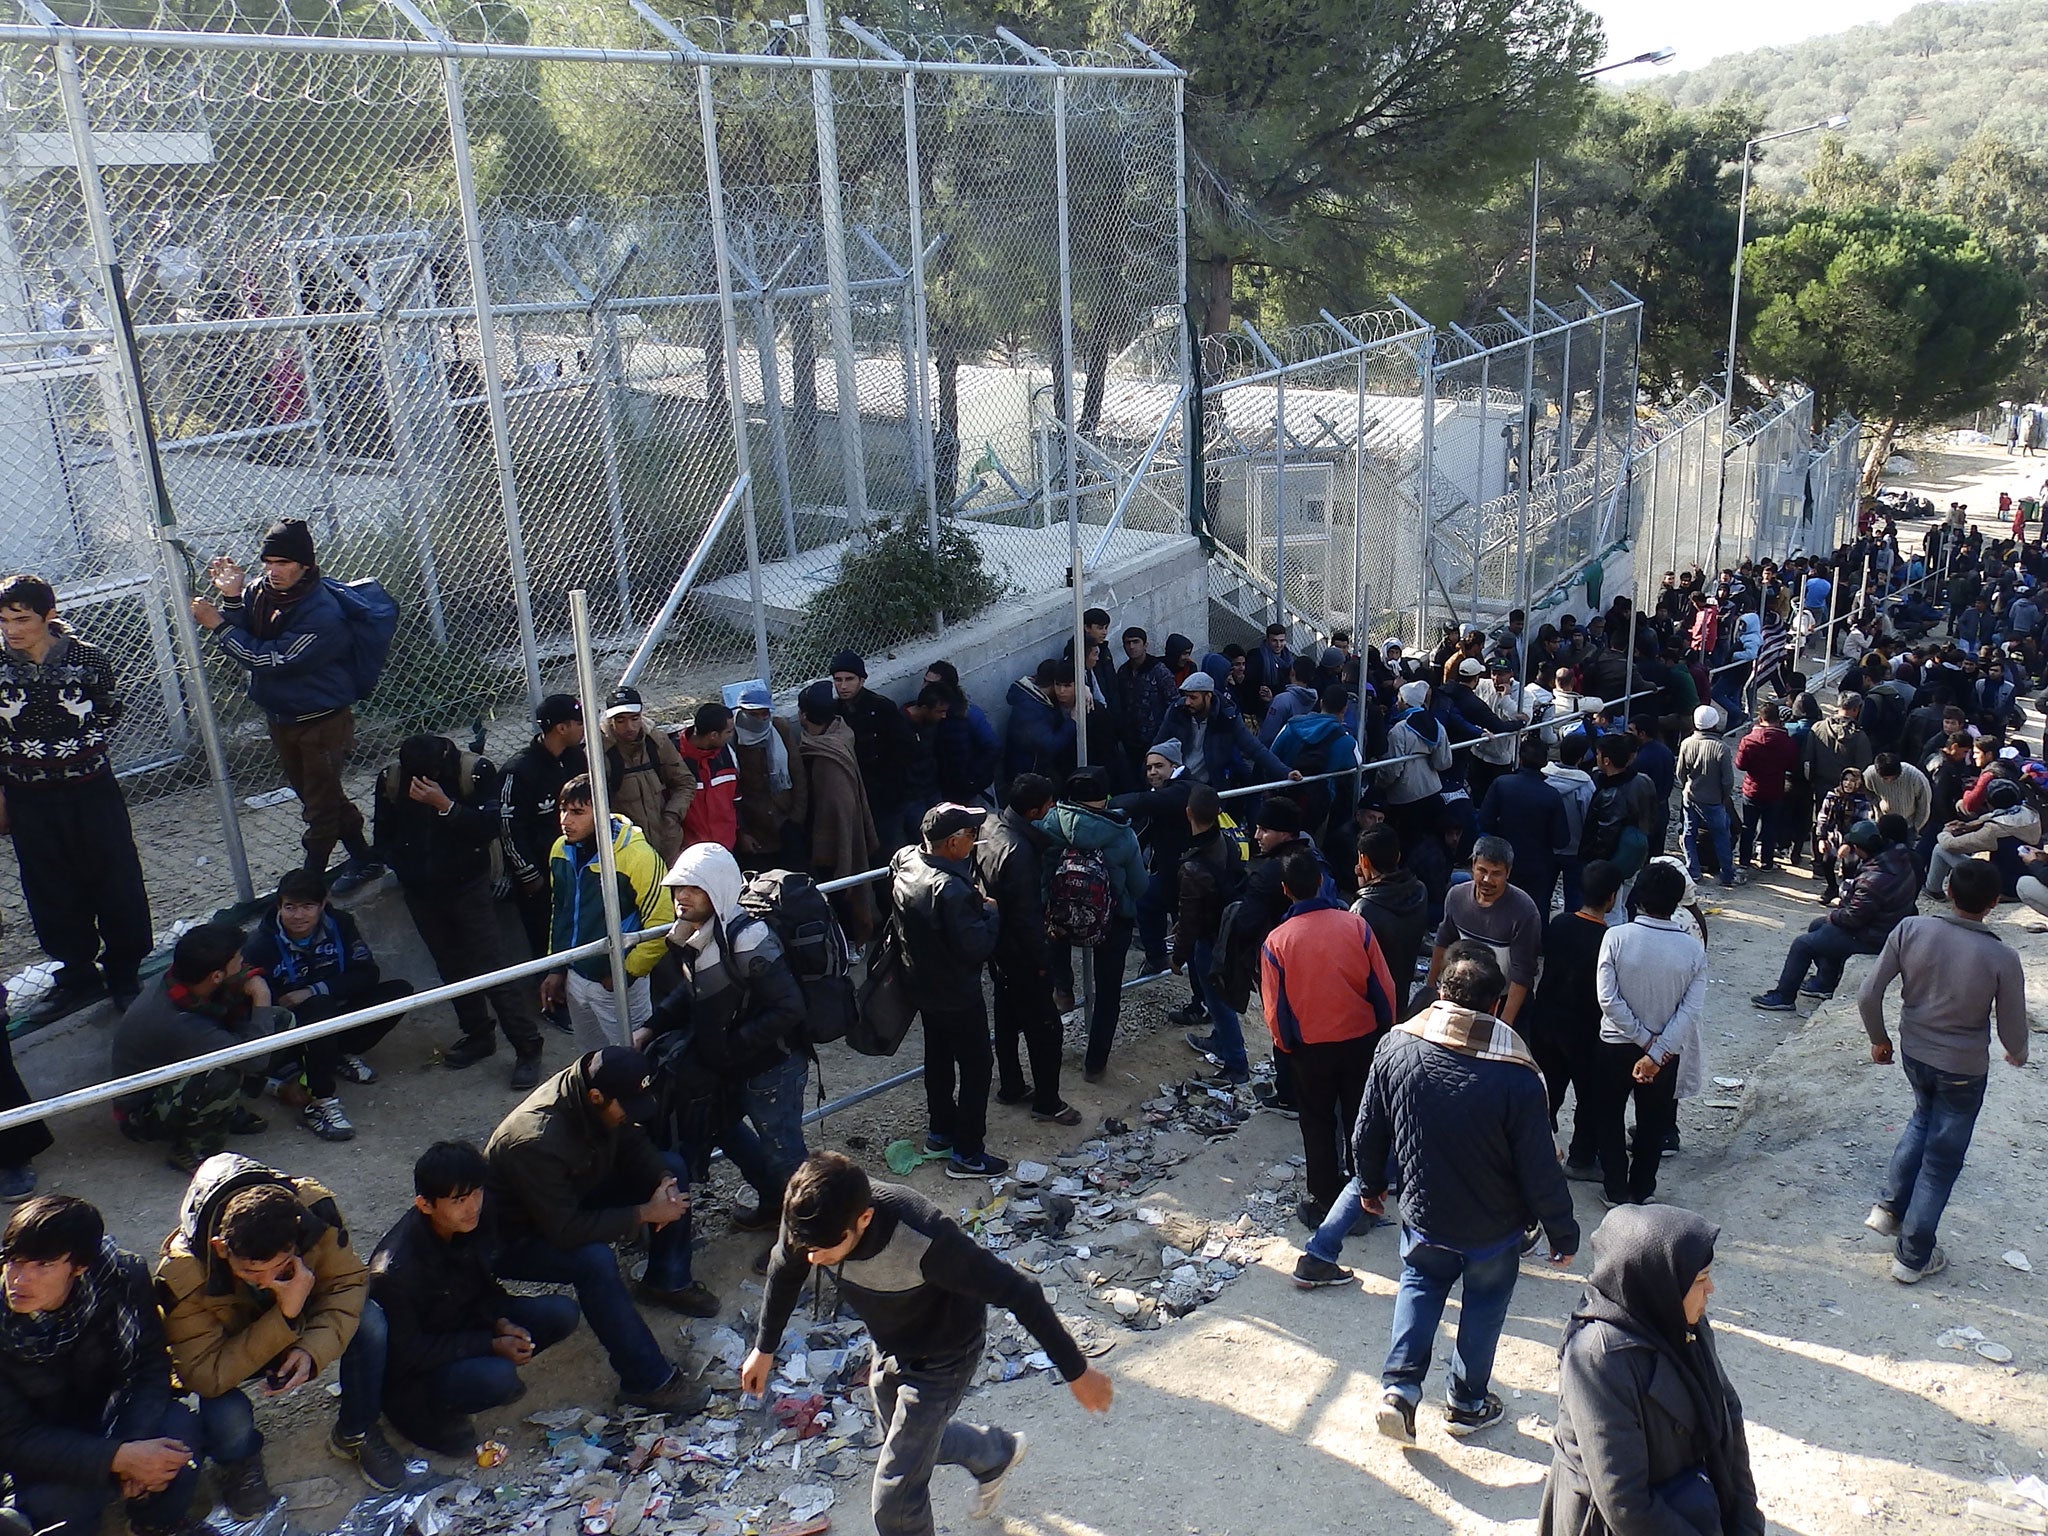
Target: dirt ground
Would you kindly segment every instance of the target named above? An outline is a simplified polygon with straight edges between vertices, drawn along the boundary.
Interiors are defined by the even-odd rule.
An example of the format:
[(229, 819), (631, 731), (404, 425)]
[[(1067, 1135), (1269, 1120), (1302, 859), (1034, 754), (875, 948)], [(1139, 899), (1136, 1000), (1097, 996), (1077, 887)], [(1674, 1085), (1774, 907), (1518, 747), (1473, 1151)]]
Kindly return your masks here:
[[(1665, 1162), (1659, 1198), (1694, 1207), (1722, 1225), (1714, 1309), (1726, 1363), (1746, 1405), (1757, 1478), (1773, 1530), (1819, 1536), (1873, 1528), (1889, 1532), (1999, 1530), (1964, 1513), (1997, 1476), (2048, 1473), (2048, 1218), (2037, 1189), (2048, 1140), (2039, 1066), (1995, 1068), (1973, 1151), (1942, 1228), (1950, 1273), (1910, 1290), (1887, 1279), (1888, 1244), (1860, 1226), (1911, 1102), (1899, 1069), (1870, 1065), (1852, 996), (1870, 961), (1851, 960), (1840, 998), (1805, 1017), (1755, 1012), (1746, 1001), (1773, 978), (1789, 934), (1822, 912), (1804, 869), (1730, 892), (1710, 887), (1709, 1077), (1741, 1080), (1682, 1106), (1683, 1152)], [(1264, 1241), (1259, 1261), (1212, 1303), (1149, 1334), (1121, 1330), (1103, 1361), (1119, 1392), (1108, 1420), (1091, 1420), (1045, 1375), (976, 1391), (967, 1412), (1031, 1433), (1032, 1456), (1008, 1488), (999, 1529), (1013, 1536), (1244, 1536), (1272, 1532), (1531, 1530), (1549, 1457), (1557, 1343), (1587, 1266), (1525, 1265), (1496, 1372), (1512, 1421), (1467, 1442), (1447, 1438), (1437, 1409), (1448, 1342), (1441, 1342), (1414, 1451), (1379, 1440), (1370, 1423), (1398, 1268), (1390, 1228), (1349, 1243), (1357, 1285), (1305, 1294), (1287, 1280), (1304, 1232)], [(453, 1026), (443, 1011), (407, 1022), (376, 1054), (384, 1081), (345, 1094), (360, 1136), (342, 1147), (318, 1142), (275, 1111), (271, 1130), (240, 1149), (331, 1183), (366, 1246), (405, 1206), (412, 1153), (436, 1135), (483, 1137), (511, 1102), (508, 1053), (458, 1076), (432, 1062)], [(1065, 1086), (1088, 1123), (1069, 1132), (993, 1107), (990, 1146), (1011, 1158), (1058, 1156), (1198, 1066), (1161, 1015), (1182, 990), (1169, 980), (1126, 994), (1126, 1030), (1104, 1084)], [(59, 1147), (40, 1162), (45, 1187), (96, 1199), (121, 1242), (150, 1254), (170, 1225), (183, 1181), (89, 1110), (58, 1123)], [(1300, 1150), (1296, 1125), (1265, 1113), (1197, 1151), (1149, 1203), (1214, 1221), (1235, 1217), (1268, 1169)], [(316, 1387), (266, 1409), (274, 1482), (331, 1476), (342, 1496), (297, 1517), (308, 1531), (331, 1528), (358, 1491), (352, 1472), (323, 1452), (331, 1401)], [(852, 1148), (877, 1169), (885, 1142), (922, 1131), (922, 1096), (914, 1086), (881, 1096), (817, 1128), (813, 1142)], [(610, 1401), (611, 1376), (585, 1330), (529, 1375), (533, 1392), (515, 1412)], [(722, 1321), (744, 1327), (760, 1300), (748, 1266), (761, 1245), (706, 1216), (698, 1272), (727, 1302)], [(1997, 452), (1934, 457), (1914, 482), (1986, 507), (2021, 473)], [(87, 1079), (105, 1027), (87, 1022), (25, 1054), (25, 1071), (41, 1092)], [(2003, 909), (1995, 925), (2025, 958), (2031, 996), (2048, 996), (2048, 927), (2024, 909)], [(893, 1063), (826, 1052), (826, 1088), (835, 1094), (916, 1062), (916, 1038)], [(363, 914), (399, 970), (417, 950), (390, 900)], [(967, 1479), (942, 1469), (935, 1501), (941, 1530), (967, 1530)], [(910, 1179), (951, 1210), (985, 1199), (985, 1185), (952, 1183), (927, 1166)], [(839, 1484), (834, 1529), (872, 1536), (860, 1478)], [(2008, 1364), (1936, 1340), (1965, 1326), (2012, 1353)], [(505, 1416), (516, 1465), (535, 1454), (533, 1430)], [(1588, 1234), (1603, 1215), (1592, 1185), (1572, 1186)], [(714, 1212), (733, 1185), (728, 1171), (701, 1205)], [(549, 1064), (567, 1062), (571, 1042), (550, 1037)], [(678, 1339), (678, 1320), (654, 1314), (658, 1335)], [(2029, 1256), (2030, 1272), (2001, 1260), (2009, 1250)]]

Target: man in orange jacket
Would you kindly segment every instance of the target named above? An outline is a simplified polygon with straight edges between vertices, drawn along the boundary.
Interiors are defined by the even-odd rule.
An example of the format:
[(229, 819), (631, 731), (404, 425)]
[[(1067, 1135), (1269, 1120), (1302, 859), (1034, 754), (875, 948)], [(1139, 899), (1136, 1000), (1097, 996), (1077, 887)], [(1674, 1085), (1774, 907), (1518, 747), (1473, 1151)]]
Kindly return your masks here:
[(1292, 903), (1261, 949), (1260, 997), (1276, 1052), (1284, 1053), (1292, 1067), (1306, 1162), (1307, 1195), (1296, 1214), (1311, 1229), (1318, 1227), (1346, 1181), (1345, 1149), (1358, 1114), (1374, 1052), (1381, 1035), (1398, 1021), (1393, 979), (1381, 949), (1367, 922), (1322, 893), (1323, 867), (1312, 854), (1290, 854), (1282, 868), (1282, 886)]

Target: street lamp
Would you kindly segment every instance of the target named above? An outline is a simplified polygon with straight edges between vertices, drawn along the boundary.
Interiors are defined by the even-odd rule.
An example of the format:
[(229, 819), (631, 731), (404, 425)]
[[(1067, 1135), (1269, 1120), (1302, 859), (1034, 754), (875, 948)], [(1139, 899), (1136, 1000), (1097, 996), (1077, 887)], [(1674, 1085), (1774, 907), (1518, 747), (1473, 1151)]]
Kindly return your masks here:
[(1849, 114), (1841, 113), (1808, 124), (1751, 139), (1744, 146), (1738, 212), (1737, 244), (1732, 267), (1733, 284), (1724, 377), (1724, 401), (1723, 462), (1716, 512), (1710, 571), (1719, 571), (1726, 483), (1726, 459), (1729, 453), (1728, 435), (1733, 423), (1733, 392), (1746, 226), (1746, 209), (1755, 149), (1759, 146), (1817, 131), (1845, 129), (1849, 124)]
[(1676, 56), (1676, 50), (1668, 47), (1659, 47), (1629, 58), (1608, 63), (1583, 72), (1578, 76), (1582, 80), (1588, 80), (1600, 74), (1640, 64), (1661, 66)]

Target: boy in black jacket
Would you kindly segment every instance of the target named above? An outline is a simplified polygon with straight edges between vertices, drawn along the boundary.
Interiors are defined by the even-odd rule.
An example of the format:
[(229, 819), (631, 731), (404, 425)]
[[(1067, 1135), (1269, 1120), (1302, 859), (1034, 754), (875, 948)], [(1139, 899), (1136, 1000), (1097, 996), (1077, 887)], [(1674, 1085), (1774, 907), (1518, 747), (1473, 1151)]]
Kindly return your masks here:
[[(314, 1023), (409, 996), (414, 988), (406, 981), (382, 979), (377, 961), (350, 913), (328, 907), (325, 876), (303, 868), (287, 872), (280, 882), (275, 905), (259, 921), (241, 949), (246, 964), (269, 985), (273, 1003), (292, 1011), (294, 1025)], [(398, 1014), (305, 1044), (302, 1073), (294, 1066), (274, 1075), (280, 1099), (299, 1106), (302, 1122), (324, 1141), (347, 1141), (355, 1135), (336, 1091), (340, 1077), (357, 1084), (375, 1083), (378, 1074), (362, 1058), (404, 1018)]]
[(1191, 980), (1209, 1026), (1207, 1033), (1191, 1029), (1183, 1036), (1190, 1048), (1218, 1059), (1222, 1082), (1237, 1086), (1250, 1080), (1240, 1018), (1219, 986), (1210, 980), (1223, 911), (1244, 891), (1247, 870), (1234, 842), (1225, 836), (1220, 827), (1221, 800), (1209, 785), (1192, 785), (1184, 815), (1191, 834), (1176, 873), (1178, 907), (1171, 961), (1177, 975), (1192, 966)]
[(1571, 1177), (1588, 1181), (1600, 1180), (1595, 1144), (1596, 1121), (1587, 1104), (1587, 1084), (1598, 1053), (1601, 1011), (1595, 987), (1600, 947), (1608, 929), (1607, 920), (1623, 881), (1618, 867), (1598, 859), (1584, 868), (1581, 878), (1582, 902), (1576, 911), (1562, 912), (1549, 920), (1542, 946), (1543, 970), (1528, 1013), (1526, 1039), (1545, 1079), (1553, 1132), (1568, 1086), (1580, 1089), (1565, 1171)]
[(878, 1418), (886, 1427), (873, 1485), (872, 1508), (876, 1536), (930, 1536), (934, 1530), (929, 1491), (930, 1472), (937, 1462), (963, 1466), (976, 1477), (975, 1518), (993, 1515), (1006, 1478), (1025, 1456), (1025, 1437), (953, 1418), (982, 1361), (987, 1305), (1007, 1307), (1047, 1353), (1079, 1403), (1091, 1412), (1107, 1412), (1113, 1395), (1109, 1377), (1090, 1366), (1037, 1284), (991, 1255), (921, 1195), (898, 1185), (872, 1185), (863, 1171), (840, 1153), (822, 1152), (809, 1157), (789, 1183), (779, 1241), (770, 1258), (766, 1295), (752, 1351), (741, 1369), (741, 1390), (758, 1396), (766, 1391), (779, 1341), (813, 1268), (837, 1266), (840, 1298), (867, 1324), (875, 1347), (872, 1387)]
[(490, 1270), (491, 1238), (484, 1221), (487, 1162), (480, 1150), (465, 1142), (443, 1141), (430, 1146), (414, 1165), (414, 1205), (382, 1238), (370, 1260), (370, 1295), (384, 1311), (388, 1333), (383, 1406), (385, 1416), (405, 1437), (428, 1449), (454, 1456), (469, 1455), (477, 1442), (472, 1414), (516, 1401), (524, 1391), (518, 1372), (534, 1355), (569, 1336), (579, 1323), (579, 1305), (570, 1295), (510, 1295)]
[(103, 1506), (117, 1494), (125, 1499), (130, 1529), (139, 1536), (214, 1536), (214, 1527), (187, 1518), (198, 1475), (192, 1448), (199, 1443), (192, 1411), (173, 1399), (163, 1326), (145, 1263), (108, 1241), (98, 1209), (74, 1196), (43, 1196), (17, 1207), (4, 1232), (4, 1311), (0, 1311), (0, 1468), (13, 1478), (15, 1505), (43, 1536), (91, 1536), (100, 1529)]

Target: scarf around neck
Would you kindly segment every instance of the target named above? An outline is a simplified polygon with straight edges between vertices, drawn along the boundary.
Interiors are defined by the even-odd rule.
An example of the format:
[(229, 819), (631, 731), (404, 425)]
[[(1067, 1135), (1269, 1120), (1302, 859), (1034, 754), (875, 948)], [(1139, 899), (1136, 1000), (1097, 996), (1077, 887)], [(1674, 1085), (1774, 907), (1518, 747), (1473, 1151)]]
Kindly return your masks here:
[(63, 1305), (49, 1313), (21, 1314), (0, 1306), (0, 1357), (27, 1364), (50, 1364), (74, 1350), (89, 1331), (103, 1331), (112, 1339), (116, 1354), (116, 1388), (102, 1408), (101, 1423), (105, 1428), (138, 1361), (141, 1339), (141, 1320), (134, 1308), (120, 1304), (122, 1252), (111, 1238), (103, 1238), (98, 1254), (80, 1273)]
[(1510, 1025), (1490, 1014), (1470, 1009), (1440, 999), (1426, 1012), (1395, 1026), (1397, 1030), (1474, 1059), (1519, 1064), (1539, 1073), (1540, 1069), (1529, 1049)]
[(735, 713), (737, 746), (751, 749), (765, 747), (767, 751), (769, 787), (776, 792), (787, 792), (793, 787), (786, 742), (770, 717), (755, 729), (741, 723)]
[(317, 567), (309, 567), (305, 575), (291, 588), (283, 592), (276, 591), (267, 580), (260, 577), (245, 592), (244, 601), (251, 633), (259, 638), (274, 639), (284, 630), (291, 609), (310, 595), (319, 583), (320, 575)]

